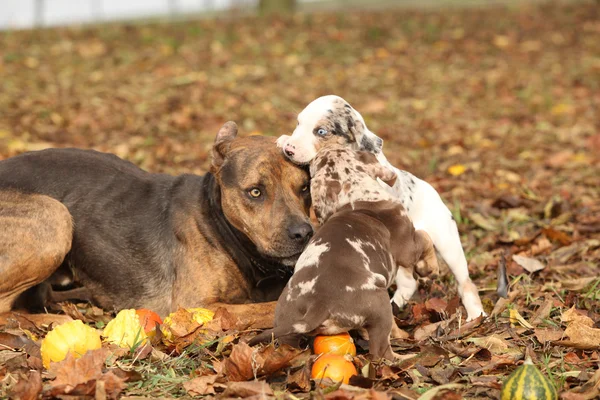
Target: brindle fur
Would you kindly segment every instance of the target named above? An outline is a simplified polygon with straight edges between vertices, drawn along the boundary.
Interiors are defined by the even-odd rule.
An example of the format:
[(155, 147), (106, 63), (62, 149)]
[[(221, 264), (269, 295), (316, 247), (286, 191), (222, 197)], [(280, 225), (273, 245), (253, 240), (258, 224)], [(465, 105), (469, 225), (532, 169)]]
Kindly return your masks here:
[[(90, 291), (93, 302), (107, 309), (149, 307), (163, 316), (179, 307), (203, 306), (213, 308), (227, 304), (230, 311), (247, 319), (256, 315), (255, 326), (271, 326), (275, 301), (292, 273), (291, 269), (312, 233), (309, 221), (310, 194), (306, 187), (309, 178), (306, 171), (285, 160), (271, 138), (255, 137), (236, 138), (237, 128), (234, 123), (226, 123), (215, 139), (211, 172), (203, 176), (187, 175), (173, 176), (149, 173), (113, 155), (74, 149), (54, 149), (28, 153), (0, 162), (0, 312), (8, 311), (21, 292), (35, 293), (59, 267), (73, 271), (75, 282)], [(260, 186), (263, 198), (257, 200), (249, 196), (248, 189)]]

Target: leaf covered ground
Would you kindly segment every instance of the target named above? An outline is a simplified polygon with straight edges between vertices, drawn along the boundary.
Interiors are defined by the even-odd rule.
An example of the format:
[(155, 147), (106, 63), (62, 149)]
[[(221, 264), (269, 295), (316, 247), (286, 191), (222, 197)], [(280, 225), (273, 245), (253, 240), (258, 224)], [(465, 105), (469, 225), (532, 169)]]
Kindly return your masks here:
[[(489, 319), (465, 323), (451, 273), (426, 283), (396, 321), (408, 339), (394, 341), (394, 349), (404, 357), (392, 366), (367, 360), (365, 342), (357, 340), (359, 355), (354, 362), (363, 375), (348, 386), (319, 389), (307, 379), (311, 353), (284, 347), (249, 348), (244, 341), (250, 334), (224, 311), (208, 328), (192, 325), (180, 332), (178, 345), (155, 339), (152, 344), (125, 351), (106, 345), (78, 360), (69, 359), (45, 370), (40, 362), (39, 341), (51, 327), (14, 315), (0, 329), (0, 395), (25, 398), (61, 396), (107, 398), (131, 396), (171, 397), (213, 395), (224, 397), (276, 396), (293, 399), (314, 396), (339, 399), (420, 398), (498, 398), (503, 380), (529, 355), (540, 369), (552, 379), (564, 399), (593, 399), (600, 395), (600, 7), (590, 1), (473, 9), (353, 11), (309, 14), (264, 19), (245, 17), (171, 23), (127, 24), (4, 33), (0, 34), (0, 159), (47, 147), (85, 147), (115, 153), (150, 171), (173, 173), (205, 173), (209, 162), (211, 142), (223, 121), (235, 120), (245, 134), (285, 135), (295, 127), (296, 114), (313, 98), (332, 93), (342, 96), (364, 115), (368, 126), (385, 140), (384, 151), (392, 163), (430, 182), (439, 190), (459, 224), (471, 274), (480, 289)], [(85, 304), (63, 304), (56, 309), (100, 329), (115, 315)], [(497, 281), (507, 272), (506, 298), (499, 297)]]

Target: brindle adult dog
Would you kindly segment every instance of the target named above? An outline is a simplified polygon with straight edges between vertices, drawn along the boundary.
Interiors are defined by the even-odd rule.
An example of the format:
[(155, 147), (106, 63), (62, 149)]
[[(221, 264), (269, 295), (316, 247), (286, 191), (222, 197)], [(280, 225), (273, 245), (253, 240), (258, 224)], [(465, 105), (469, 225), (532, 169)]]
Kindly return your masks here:
[(217, 307), (227, 302), (229, 311), (255, 319), (255, 327), (271, 325), (276, 300), (293, 271), (293, 266), (313, 232), (309, 217), (310, 197), (308, 173), (285, 159), (272, 138), (256, 137), (236, 138), (237, 128), (232, 121), (222, 127), (215, 140), (211, 171), (203, 176), (188, 175), (174, 176), (149, 173), (113, 155), (74, 149), (53, 149), (23, 154), (0, 162), (0, 312), (8, 311), (17, 304), (31, 307), (42, 306), (31, 299), (69, 297), (71, 292), (48, 291), (50, 283), (71, 283), (63, 277), (65, 272), (72, 272), (76, 283), (91, 294), (91, 300), (105, 309), (150, 308), (163, 315), (181, 307)]

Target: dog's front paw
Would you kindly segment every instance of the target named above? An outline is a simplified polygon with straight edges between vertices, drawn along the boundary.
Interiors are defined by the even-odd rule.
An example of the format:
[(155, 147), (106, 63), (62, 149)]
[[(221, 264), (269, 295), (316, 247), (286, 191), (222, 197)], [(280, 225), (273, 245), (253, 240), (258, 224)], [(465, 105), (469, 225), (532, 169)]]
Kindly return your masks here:
[(277, 139), (276, 143), (278, 147), (283, 149), (290, 137), (289, 135), (282, 135)]

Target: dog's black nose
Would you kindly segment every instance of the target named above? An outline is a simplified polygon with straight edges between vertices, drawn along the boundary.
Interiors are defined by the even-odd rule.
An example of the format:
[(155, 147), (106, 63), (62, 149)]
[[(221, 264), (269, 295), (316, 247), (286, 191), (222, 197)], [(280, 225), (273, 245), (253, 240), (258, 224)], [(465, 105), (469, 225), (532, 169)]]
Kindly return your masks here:
[(304, 222), (299, 224), (293, 225), (288, 228), (288, 234), (290, 238), (296, 240), (301, 241), (305, 241), (312, 237), (313, 231), (313, 227), (309, 224)]
[(294, 154), (295, 153), (291, 150), (286, 148), (284, 152), (285, 152), (285, 153), (288, 157), (292, 157)]

